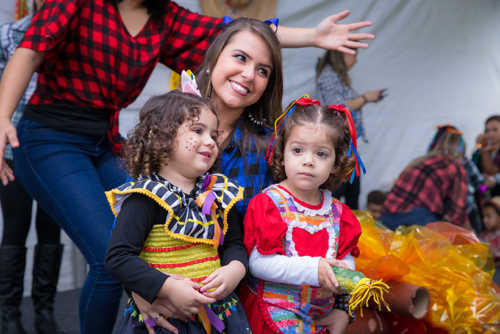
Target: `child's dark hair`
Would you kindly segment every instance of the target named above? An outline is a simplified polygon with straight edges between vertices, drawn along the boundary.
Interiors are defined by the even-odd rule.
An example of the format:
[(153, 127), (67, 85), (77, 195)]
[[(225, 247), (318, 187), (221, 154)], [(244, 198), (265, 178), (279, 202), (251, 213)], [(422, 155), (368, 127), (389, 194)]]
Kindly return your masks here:
[(490, 199), (483, 204), (482, 208), (484, 209), (488, 207), (492, 208), (496, 211), (497, 215), (499, 215), (500, 217), (500, 208), (498, 204), (493, 200)]
[(342, 113), (335, 110), (323, 106), (311, 105), (303, 106), (297, 104), (278, 133), (270, 166), (271, 173), (275, 182), (280, 182), (286, 178), (285, 169), (283, 164), (285, 144), (294, 126), (310, 123), (318, 124), (324, 124), (333, 130), (331, 136), (332, 142), (335, 149), (335, 160), (334, 171), (321, 187), (327, 189), (332, 190), (345, 181), (355, 165), (355, 159), (352, 154), (348, 159), (347, 154), (350, 144), (351, 135), (347, 123), (346, 116)]
[(485, 124), (487, 124), (492, 121), (495, 121), (500, 122), (500, 115), (495, 114), (495, 115), (490, 116), (486, 119)]
[(144, 105), (139, 114), (139, 122), (136, 126), (130, 133), (124, 148), (124, 159), (128, 173), (132, 177), (136, 178), (140, 176), (146, 177), (159, 171), (164, 161), (170, 156), (178, 130), (183, 123), (187, 121), (196, 120), (199, 116), (202, 108), (207, 108), (216, 115), (213, 106), (207, 99), (193, 94), (183, 93), (177, 90), (174, 90), (162, 95), (151, 97)]
[(367, 196), (367, 204), (369, 203), (377, 205), (383, 205), (385, 201), (386, 197), (386, 193), (380, 190), (372, 190)]

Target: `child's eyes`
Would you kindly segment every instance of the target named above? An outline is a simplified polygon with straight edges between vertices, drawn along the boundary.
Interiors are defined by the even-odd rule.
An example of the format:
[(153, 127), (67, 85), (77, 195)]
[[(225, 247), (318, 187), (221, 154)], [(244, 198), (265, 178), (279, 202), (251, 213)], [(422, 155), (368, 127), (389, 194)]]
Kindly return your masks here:
[(302, 149), (297, 147), (296, 148), (292, 148), (292, 152), (298, 154), (302, 152)]
[(316, 153), (318, 154), (317, 155), (321, 158), (325, 158), (329, 155), (325, 152), (320, 151)]
[(204, 131), (202, 130), (204, 129), (196, 127), (192, 129), (192, 131), (198, 134), (200, 134)]

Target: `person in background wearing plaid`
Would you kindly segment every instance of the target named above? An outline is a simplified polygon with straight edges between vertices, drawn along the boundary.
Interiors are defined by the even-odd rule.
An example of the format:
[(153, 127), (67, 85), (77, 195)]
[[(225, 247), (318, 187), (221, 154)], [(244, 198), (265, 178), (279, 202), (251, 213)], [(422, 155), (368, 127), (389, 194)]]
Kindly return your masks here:
[(384, 225), (394, 230), (400, 225), (425, 225), (431, 222), (443, 220), (460, 226), (469, 228), (469, 224), (466, 209), (467, 185), (467, 175), (462, 163), (465, 147), (461, 132), (451, 126), (443, 126), (438, 128), (427, 154), (412, 161), (403, 171), (397, 180), (386, 198), (381, 219)]
[[(223, 27), (223, 20), (199, 15), (188, 11), (171, 1), (139, 0), (48, 0), (35, 16), (23, 40), (8, 64), (0, 84), (0, 154), (8, 142), (15, 148), (15, 173), (29, 192), (60, 225), (80, 249), (88, 262), (90, 269), (80, 297), (79, 312), (81, 333), (111, 333), (122, 293), (121, 285), (108, 274), (104, 267), (104, 257), (114, 219), (103, 192), (124, 183), (126, 175), (116, 155), (121, 147), (118, 129), (118, 115), (120, 110), (130, 104), (142, 90), (155, 65), (160, 62), (178, 72), (186, 68), (196, 68), (200, 63), (211, 40)], [(315, 46), (354, 53), (353, 48), (368, 47), (357, 40), (374, 38), (371, 34), (354, 33), (350, 32), (371, 24), (364, 22), (343, 25), (335, 23), (350, 13), (346, 11), (327, 18), (311, 29), (279, 27), (278, 36), (283, 47)], [(39, 74), (36, 89), (16, 130), (10, 122), (10, 118), (35, 69)], [(2, 161), (0, 165), (0, 177), (5, 184), (14, 179), (13, 171)]]
[[(17, 179), (5, 186), (0, 186), (0, 199), (4, 224), (2, 240), (0, 248), (0, 301), (0, 333), (11, 334), (17, 334), (26, 333), (22, 325), (20, 307), (23, 294), (23, 288), (26, 259), (26, 249), (25, 244), (31, 224), (32, 199)], [(47, 214), (43, 209), (38, 208), (36, 215), (36, 229), (38, 243), (35, 247), (33, 272), (31, 293), (35, 312), (35, 327), (38, 334), (61, 333), (55, 321), (53, 312), (54, 298), (56, 293), (63, 248), (60, 242), (60, 228)], [(21, 41), (32, 20), (33, 13), (16, 22), (7, 23), (0, 26), (0, 76), (10, 58)], [(13, 125), (17, 125), (23, 114), (23, 109), (36, 87), (36, 75), (33, 75), (26, 90), (19, 103), (11, 119)], [(4, 158), (9, 167), (13, 167), (13, 152), (9, 145), (5, 151)], [(33, 6), (34, 11), (41, 7), (43, 0), (34, 0)]]

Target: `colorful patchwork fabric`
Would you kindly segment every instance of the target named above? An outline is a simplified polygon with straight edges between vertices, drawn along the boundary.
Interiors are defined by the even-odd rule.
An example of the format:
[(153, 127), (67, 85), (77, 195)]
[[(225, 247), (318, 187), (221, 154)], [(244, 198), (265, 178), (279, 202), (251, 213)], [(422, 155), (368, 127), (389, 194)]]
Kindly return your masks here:
[[(288, 226), (284, 241), (285, 247), (285, 256), (319, 256), (331, 258), (336, 258), (340, 223), (342, 212), (342, 204), (332, 197), (329, 191), (323, 190), (323, 206), (316, 210), (310, 209), (301, 205), (287, 192), (282, 190), (277, 186), (273, 185), (264, 190), (265, 194), (270, 197), (278, 209), (283, 220)], [(306, 285), (300, 286), (277, 283), (259, 280), (256, 287), (264, 317), (269, 326), (283, 333), (323, 333), (325, 328), (316, 328), (313, 323), (313, 319), (319, 316), (325, 315), (333, 309), (335, 298), (334, 294), (326, 290)]]

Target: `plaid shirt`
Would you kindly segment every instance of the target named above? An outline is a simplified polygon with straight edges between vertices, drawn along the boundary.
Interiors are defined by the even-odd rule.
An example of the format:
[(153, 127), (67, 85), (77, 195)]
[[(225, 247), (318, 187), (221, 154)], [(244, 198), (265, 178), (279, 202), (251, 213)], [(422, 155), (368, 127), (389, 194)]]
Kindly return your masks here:
[[(237, 183), (245, 188), (244, 196), (244, 200), (236, 203), (236, 208), (243, 214), (251, 198), (258, 194), (270, 184), (270, 179), (268, 175), (268, 164), (264, 158), (265, 152), (258, 154), (252, 146), (246, 155), (246, 162), (242, 158), (241, 151), (236, 144), (242, 140), (242, 131), (238, 125), (230, 144), (223, 151), (220, 161), (220, 172), (229, 178), (235, 180)], [(269, 130), (264, 128), (261, 130), (267, 134), (271, 134)]]
[(475, 209), (478, 209), (475, 198), (475, 193), (480, 191), (480, 187), (484, 184), (484, 177), (480, 172), (478, 168), (472, 161), (465, 157), (464, 156), (463, 163), (467, 176), (467, 200), (466, 205), (468, 213)]
[(402, 213), (407, 212), (416, 207), (425, 207), (442, 219), (444, 219), (452, 223), (463, 226), (466, 221), (466, 210), (467, 180), (466, 173), (463, 166), (450, 157), (440, 155), (436, 155), (426, 159), (414, 167), (408, 168), (402, 173), (388, 195), (384, 204), (384, 212), (391, 214)]
[[(58, 102), (68, 103), (111, 111), (109, 138), (115, 144), (119, 142), (118, 121), (119, 111), (134, 101), (145, 85), (155, 66), (159, 61), (176, 71), (198, 67), (212, 39), (223, 27), (223, 20), (193, 13), (168, 0), (168, 7), (165, 17), (159, 22), (150, 18), (142, 30), (134, 37), (129, 34), (124, 25), (114, 0), (47, 0), (36, 14), (20, 46), (45, 53), (44, 63), (40, 69), (37, 88), (30, 101), (32, 105), (51, 104)], [(114, 145), (115, 153), (121, 145)]]
[[(31, 22), (33, 15), (29, 15), (18, 21), (0, 25), (0, 78), (7, 64), (8, 61), (13, 54), (19, 43), (22, 41), (23, 37)], [(34, 74), (29, 83), (24, 95), (22, 97), (11, 119), (13, 125), (16, 126), (23, 114), (24, 107), (35, 90), (36, 84), (36, 74)], [(13, 159), (13, 153), (9, 144), (6, 148), (4, 156), (7, 159)]]

